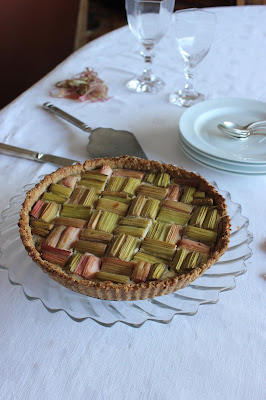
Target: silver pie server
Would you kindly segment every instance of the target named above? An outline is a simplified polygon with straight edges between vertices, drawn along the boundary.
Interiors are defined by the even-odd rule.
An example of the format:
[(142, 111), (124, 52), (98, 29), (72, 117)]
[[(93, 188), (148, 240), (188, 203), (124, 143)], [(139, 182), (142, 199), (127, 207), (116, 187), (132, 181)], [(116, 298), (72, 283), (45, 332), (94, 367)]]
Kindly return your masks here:
[(89, 134), (89, 141), (87, 148), (90, 158), (109, 157), (114, 157), (124, 155), (134, 156), (147, 159), (147, 156), (137, 140), (134, 134), (128, 131), (120, 130), (116, 130), (109, 128), (100, 128), (93, 129), (85, 123), (81, 121), (50, 103), (51, 102), (47, 102), (42, 105), (45, 109), (71, 123)]

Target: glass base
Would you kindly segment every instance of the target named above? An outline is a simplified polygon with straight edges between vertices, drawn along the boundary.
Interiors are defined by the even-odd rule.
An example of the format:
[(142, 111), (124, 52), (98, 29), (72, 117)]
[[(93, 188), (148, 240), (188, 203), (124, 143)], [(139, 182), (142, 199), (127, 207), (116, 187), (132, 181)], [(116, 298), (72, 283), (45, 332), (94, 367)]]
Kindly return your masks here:
[(142, 75), (139, 77), (134, 78), (126, 83), (127, 88), (138, 93), (150, 93), (155, 94), (159, 92), (164, 88), (165, 84), (162, 80), (154, 75), (153, 75), (149, 78), (146, 77)]
[(170, 103), (176, 105), (180, 106), (189, 107), (195, 104), (204, 100), (204, 95), (200, 93), (196, 92), (189, 92), (185, 90), (179, 90), (178, 92), (172, 93), (170, 94), (169, 99)]

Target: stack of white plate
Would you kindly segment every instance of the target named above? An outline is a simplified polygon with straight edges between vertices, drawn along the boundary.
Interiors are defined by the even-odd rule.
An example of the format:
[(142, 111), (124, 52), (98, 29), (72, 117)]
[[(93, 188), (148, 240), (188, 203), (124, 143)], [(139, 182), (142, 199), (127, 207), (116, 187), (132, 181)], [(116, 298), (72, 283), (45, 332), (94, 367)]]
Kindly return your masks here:
[(266, 103), (254, 100), (235, 98), (222, 98), (220, 99), (208, 100), (197, 104), (186, 110), (181, 117), (179, 123), (179, 144), (183, 151), (193, 160), (213, 168), (235, 173), (248, 174), (266, 174), (266, 135), (255, 135), (243, 140), (235, 139), (228, 136), (220, 131), (217, 126), (220, 122), (227, 121), (231, 121), (244, 126), (254, 121), (266, 120)]

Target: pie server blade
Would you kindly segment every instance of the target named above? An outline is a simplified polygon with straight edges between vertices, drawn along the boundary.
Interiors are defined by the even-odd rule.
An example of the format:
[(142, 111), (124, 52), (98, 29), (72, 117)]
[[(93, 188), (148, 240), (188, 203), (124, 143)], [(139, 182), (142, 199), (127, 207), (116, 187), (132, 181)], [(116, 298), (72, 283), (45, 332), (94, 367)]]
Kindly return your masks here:
[(124, 155), (134, 156), (147, 159), (146, 155), (133, 133), (122, 130), (116, 130), (109, 128), (100, 128), (93, 129), (86, 124), (50, 103), (43, 103), (44, 108), (52, 113), (57, 115), (86, 132), (89, 133), (89, 142), (87, 146), (87, 150), (91, 158), (106, 157), (114, 157)]

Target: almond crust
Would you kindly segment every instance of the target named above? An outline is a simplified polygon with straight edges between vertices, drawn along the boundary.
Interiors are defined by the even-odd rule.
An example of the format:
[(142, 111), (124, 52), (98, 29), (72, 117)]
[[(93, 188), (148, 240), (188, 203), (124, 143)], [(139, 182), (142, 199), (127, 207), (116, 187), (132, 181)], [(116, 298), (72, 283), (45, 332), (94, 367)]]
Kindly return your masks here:
[[(106, 300), (142, 300), (159, 296), (169, 294), (185, 287), (199, 277), (215, 263), (224, 253), (228, 246), (230, 234), (230, 219), (227, 213), (225, 201), (223, 197), (217, 192), (215, 188), (199, 175), (182, 169), (173, 165), (146, 160), (128, 156), (117, 158), (103, 158), (88, 160), (83, 164), (79, 163), (71, 166), (61, 168), (47, 176), (31, 190), (27, 193), (26, 198), (23, 204), (18, 225), (22, 241), (29, 255), (38, 266), (53, 279), (62, 285), (74, 291), (88, 296)], [(50, 262), (43, 260), (40, 254), (35, 247), (29, 223), (30, 217), (30, 212), (34, 204), (47, 189), (51, 183), (56, 183), (72, 174), (80, 173), (103, 166), (104, 165), (109, 165), (113, 168), (123, 168), (154, 172), (165, 172), (170, 174), (171, 178), (196, 178), (198, 181), (198, 188), (212, 196), (219, 212), (221, 217), (219, 228), (219, 238), (214, 247), (207, 262), (202, 264), (188, 273), (162, 280), (149, 281), (144, 283), (135, 283), (125, 284), (115, 283), (107, 281), (99, 282), (87, 280), (74, 275), (70, 275), (60, 267)]]

